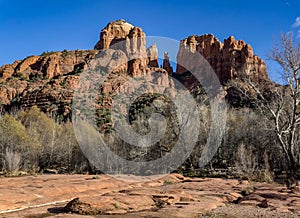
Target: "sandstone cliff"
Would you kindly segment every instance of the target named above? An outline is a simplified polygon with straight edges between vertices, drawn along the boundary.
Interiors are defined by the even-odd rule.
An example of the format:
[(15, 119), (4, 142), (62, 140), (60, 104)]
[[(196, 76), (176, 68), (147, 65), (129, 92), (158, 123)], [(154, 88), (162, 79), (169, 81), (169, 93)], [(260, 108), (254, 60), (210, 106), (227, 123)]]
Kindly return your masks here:
[[(192, 60), (188, 58), (190, 53), (199, 52), (208, 62), (211, 65), (222, 84), (226, 84), (229, 80), (234, 79), (240, 76), (251, 76), (252, 80), (261, 81), (269, 80), (266, 70), (266, 66), (263, 60), (257, 56), (253, 54), (253, 48), (242, 40), (237, 40), (232, 36), (227, 39), (225, 39), (223, 43), (211, 34), (202, 35), (202, 36), (189, 36), (188, 38), (181, 40), (180, 46), (177, 58), (177, 62), (182, 64), (177, 64), (176, 74), (180, 75), (186, 72), (186, 69), (181, 65), (190, 66)], [(184, 82), (188, 87), (193, 87), (197, 82), (193, 78)]]
[[(102, 59), (107, 60), (108, 63), (112, 63), (114, 58), (118, 63), (117, 65), (122, 66), (124, 69), (118, 71), (128, 76), (135, 78), (143, 76), (148, 81), (163, 87), (165, 92), (170, 92), (169, 88), (173, 89), (174, 85), (172, 81), (168, 79), (167, 71), (158, 67), (158, 51), (155, 44), (146, 49), (146, 36), (142, 29), (134, 26), (123, 20), (118, 20), (108, 24), (105, 28), (101, 30), (99, 42), (98, 41), (94, 48), (101, 51), (99, 55)], [(134, 83), (130, 86), (113, 87), (113, 84), (120, 84), (119, 78), (115, 77), (103, 85), (103, 90), (110, 90), (110, 92), (118, 91), (127, 92), (132, 92), (135, 86)], [(114, 56), (110, 54), (106, 55), (105, 54), (113, 50), (113, 51), (117, 50), (123, 54), (121, 55), (116, 55)], [(155, 87), (148, 87), (148, 92), (155, 92)], [(155, 77), (159, 74), (159, 78)]]
[[(85, 51), (81, 50), (56, 52), (48, 52), (38, 56), (31, 56), (21, 60), (17, 61), (12, 64), (3, 65), (0, 69), (0, 103), (8, 107), (15, 106), (27, 108), (36, 105), (46, 111), (55, 111), (66, 116), (70, 115), (72, 98), (74, 90), (77, 86), (79, 77), (82, 72), (90, 61), (96, 57), (107, 59), (107, 64), (106, 69), (112, 73), (117, 73), (108, 80), (102, 85), (102, 93), (121, 92), (132, 92), (135, 86), (121, 86), (123, 81), (130, 77), (145, 77), (149, 81), (154, 82), (162, 87), (166, 93), (174, 93), (174, 82), (168, 78), (175, 74), (190, 90), (199, 83), (193, 77), (187, 76), (185, 68), (178, 64), (176, 70), (176, 74), (170, 64), (168, 54), (165, 53), (162, 68), (159, 68), (158, 57), (158, 49), (155, 44), (146, 49), (146, 36), (142, 29), (134, 26), (123, 20), (119, 20), (110, 23), (101, 31), (99, 40), (93, 50), (89, 50)], [(241, 75), (249, 75), (254, 79), (260, 81), (269, 81), (266, 71), (266, 67), (264, 61), (254, 54), (250, 45), (241, 40), (237, 41), (232, 36), (222, 42), (210, 34), (201, 36), (191, 36), (181, 41), (177, 59), (178, 63), (183, 63), (188, 66), (192, 60), (188, 60), (189, 53), (199, 52), (205, 58), (215, 71), (222, 84), (226, 84), (231, 79), (237, 78)], [(152, 87), (148, 87), (148, 91), (153, 92), (157, 91)], [(114, 66), (114, 61), (121, 64)], [(156, 75), (160, 75), (159, 79)]]
[[(15, 106), (26, 108), (36, 105), (46, 111), (53, 112), (55, 111), (66, 116), (70, 115), (71, 110), (70, 106), (72, 101), (74, 91), (78, 84), (79, 77), (81, 73), (86, 67), (88, 63), (95, 58), (101, 58), (107, 61), (106, 70), (110, 73), (118, 73), (118, 75), (114, 75), (104, 82), (101, 89), (103, 93), (120, 92), (132, 92), (135, 86), (121, 86), (120, 81), (125, 81), (127, 77), (139, 77), (143, 76), (149, 81), (154, 82), (165, 89), (166, 92), (171, 92), (174, 85), (168, 78), (167, 71), (158, 67), (158, 52), (155, 44), (146, 49), (145, 33), (141, 29), (121, 20), (109, 23), (101, 32), (99, 41), (95, 46), (95, 50), (83, 51), (73, 51), (51, 52), (44, 53), (39, 56), (31, 56), (19, 61), (5, 65), (0, 68), (0, 103), (8, 107)], [(154, 87), (149, 87), (149, 92), (155, 92)], [(121, 65), (115, 67), (116, 63)], [(160, 74), (158, 79), (156, 74)], [(111, 102), (108, 98), (107, 102)]]
[(95, 56), (99, 51), (84, 51), (78, 50), (76, 51), (50, 52), (37, 56), (30, 56), (21, 61), (17, 61), (12, 64), (5, 65), (0, 68), (0, 100), (2, 104), (9, 106), (31, 107), (31, 106), (36, 105), (46, 110), (57, 111), (60, 113), (65, 114), (70, 112), (70, 104), (72, 100), (72, 93), (77, 84), (79, 76), (89, 60)]
[(117, 20), (117, 21), (109, 23), (105, 28), (101, 30), (99, 43), (98, 41), (94, 48), (95, 49), (100, 50), (109, 49), (107, 48), (119, 49), (124, 52), (127, 56), (128, 60), (128, 73), (134, 77), (138, 77), (145, 73), (149, 67), (158, 67), (157, 59), (158, 59), (157, 49), (155, 45), (152, 46), (147, 49), (146, 46), (146, 36), (142, 29), (134, 26), (123, 20)]

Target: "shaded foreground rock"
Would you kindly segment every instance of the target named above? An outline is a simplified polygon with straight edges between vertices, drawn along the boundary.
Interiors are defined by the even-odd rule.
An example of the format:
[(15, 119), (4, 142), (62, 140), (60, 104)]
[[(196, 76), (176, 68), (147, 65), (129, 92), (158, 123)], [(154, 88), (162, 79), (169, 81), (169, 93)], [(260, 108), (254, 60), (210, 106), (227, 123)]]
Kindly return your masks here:
[[(83, 215), (93, 215), (97, 214), (114, 215), (122, 215), (135, 213), (151, 215), (159, 217), (193, 217), (204, 212), (220, 206), (225, 206), (225, 204), (242, 196), (238, 192), (228, 190), (234, 185), (239, 191), (242, 187), (241, 184), (236, 180), (228, 181), (220, 179), (190, 179), (177, 174), (173, 174), (157, 180), (141, 183), (140, 182), (131, 184), (129, 188), (113, 191), (100, 196), (76, 198), (69, 202), (65, 207), (65, 211)], [(209, 189), (221, 189), (219, 194), (213, 192)]]
[(101, 212), (101, 211), (97, 209), (92, 207), (90, 204), (86, 203), (80, 201), (79, 198), (76, 198), (71, 201), (65, 206), (63, 211), (66, 212), (71, 212), (81, 214), (86, 214), (93, 215), (100, 214)]
[[(300, 193), (295, 191), (292, 192), (279, 185), (274, 184), (254, 183), (254, 192), (246, 196), (242, 196), (242, 191), (249, 186), (248, 182), (232, 179), (210, 178), (192, 178), (184, 177), (178, 174), (172, 174), (145, 182), (140, 181), (136, 181), (137, 177), (132, 176), (128, 176), (126, 181), (116, 179), (105, 175), (101, 175), (97, 177), (86, 175), (47, 175), (13, 178), (2, 178), (0, 184), (0, 217), (26, 217), (36, 215), (47, 214), (47, 217), (76, 217), (76, 213), (87, 217), (101, 214), (101, 217), (178, 217), (196, 217), (201, 214), (214, 210), (219, 211), (221, 207), (228, 212), (232, 204), (236, 208), (249, 208), (252, 213), (254, 209), (267, 214), (286, 213), (290, 215), (281, 217), (296, 217), (300, 215), (299, 207), (300, 203)], [(248, 213), (247, 211), (235, 209), (240, 216), (226, 216), (229, 217), (240, 217)], [(150, 177), (138, 177), (141, 179)]]

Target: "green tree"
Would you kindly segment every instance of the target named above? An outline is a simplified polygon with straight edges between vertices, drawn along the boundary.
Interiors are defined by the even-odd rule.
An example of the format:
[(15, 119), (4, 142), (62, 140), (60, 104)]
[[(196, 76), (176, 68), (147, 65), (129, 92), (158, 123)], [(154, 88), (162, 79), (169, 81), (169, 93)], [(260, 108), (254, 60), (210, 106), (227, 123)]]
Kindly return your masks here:
[(6, 114), (0, 118), (0, 150), (1, 166), (2, 170), (17, 170), (20, 168), (25, 170), (31, 167), (33, 162), (34, 162), (35, 156), (34, 152), (32, 152), (34, 149), (39, 147), (41, 145), (36, 141), (31, 139), (28, 133), (22, 123), (16, 120), (13, 116)]
[(25, 111), (20, 111), (18, 118), (27, 130), (32, 140), (40, 141), (41, 146), (39, 150), (39, 165), (42, 169), (50, 166), (54, 164), (57, 154), (59, 153), (57, 145), (58, 133), (60, 130), (60, 126), (55, 123), (54, 120), (49, 117), (38, 108), (35, 106), (30, 109), (31, 110)]

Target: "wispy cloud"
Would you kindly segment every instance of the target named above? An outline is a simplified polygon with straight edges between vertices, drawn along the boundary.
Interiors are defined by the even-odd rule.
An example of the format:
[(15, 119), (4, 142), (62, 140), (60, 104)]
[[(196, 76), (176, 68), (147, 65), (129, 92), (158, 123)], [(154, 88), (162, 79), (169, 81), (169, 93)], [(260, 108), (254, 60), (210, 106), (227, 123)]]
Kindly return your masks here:
[(291, 26), (294, 28), (299, 27), (300, 25), (300, 16), (296, 18), (295, 23)]
[(297, 34), (297, 38), (300, 38), (300, 30), (298, 30)]

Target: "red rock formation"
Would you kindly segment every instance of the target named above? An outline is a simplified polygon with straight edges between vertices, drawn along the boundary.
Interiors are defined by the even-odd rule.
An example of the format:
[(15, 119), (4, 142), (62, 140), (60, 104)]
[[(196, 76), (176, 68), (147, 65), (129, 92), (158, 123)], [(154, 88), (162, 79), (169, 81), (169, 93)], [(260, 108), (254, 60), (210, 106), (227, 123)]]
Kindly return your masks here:
[(99, 41), (94, 48), (98, 50), (103, 50), (109, 48), (122, 50), (127, 56), (128, 60), (128, 68), (129, 74), (134, 77), (138, 77), (142, 75), (145, 70), (148, 66), (148, 61), (146, 47), (146, 37), (144, 33), (140, 27), (135, 27), (124, 20), (119, 20), (109, 23), (101, 32)]
[(101, 31), (100, 35), (100, 39), (97, 43), (94, 48), (96, 50), (101, 50), (109, 48), (112, 45), (121, 40), (127, 39), (125, 38), (128, 37), (130, 33), (134, 28), (135, 27), (124, 20), (116, 20), (118, 21), (111, 22), (103, 29)]
[(209, 63), (211, 65), (222, 84), (224, 84), (231, 79), (237, 78), (240, 75), (250, 75), (253, 79), (262, 80), (269, 80), (266, 71), (266, 67), (264, 61), (257, 56), (253, 54), (253, 51), (250, 45), (245, 43), (243, 40), (236, 41), (233, 36), (229, 37), (228, 39), (224, 40), (224, 44), (218, 40), (214, 35), (208, 34), (209, 35), (196, 36), (194, 35), (182, 40), (180, 46), (177, 58), (177, 62), (182, 64), (177, 65), (176, 74), (182, 74), (187, 70), (181, 65), (191, 66), (193, 60), (189, 58), (189, 53), (199, 52)]
[[(127, 64), (127, 74), (133, 77), (139, 77), (143, 76), (148, 82), (154, 82), (158, 85), (172, 90), (168, 90), (168, 93), (174, 94), (174, 86), (168, 77), (166, 71), (158, 67), (158, 52), (157, 48), (155, 44), (146, 49), (146, 36), (140, 27), (135, 27), (124, 20), (118, 20), (110, 23), (101, 31), (100, 38), (99, 42), (96, 44), (95, 49), (102, 50), (106, 51), (108, 48), (114, 50), (122, 50), (127, 57), (127, 63), (122, 63), (126, 61), (126, 60), (120, 62), (120, 58), (117, 58), (118, 64), (124, 66)], [(117, 78), (105, 83), (104, 90), (116, 91), (115, 90), (121, 91), (132, 92), (137, 85), (132, 83), (130, 87), (121, 87), (119, 88), (112, 84), (120, 84), (120, 81), (116, 82)], [(154, 92), (155, 88), (148, 85), (147, 86), (149, 92)], [(162, 74), (160, 78), (155, 78), (156, 73)]]
[[(133, 84), (129, 87), (120, 87), (130, 76), (135, 77), (139, 77), (144, 76), (149, 83), (148, 86), (150, 92), (159, 91), (149, 84), (153, 83), (158, 85), (160, 88), (164, 88), (166, 92), (174, 94), (174, 84), (169, 79), (166, 71), (158, 67), (158, 52), (155, 44), (146, 49), (145, 34), (141, 28), (135, 27), (123, 20), (119, 20), (108, 24), (101, 32), (99, 41), (95, 47), (98, 50), (88, 51), (73, 51), (53, 52), (45, 53), (40, 56), (31, 56), (21, 61), (17, 61), (10, 65), (5, 65), (0, 68), (0, 81), (2, 84), (0, 87), (0, 100), (2, 104), (8, 105), (15, 104), (22, 107), (29, 107), (36, 105), (46, 110), (57, 110), (63, 114), (69, 113), (74, 91), (78, 85), (79, 75), (89, 62), (90, 68), (94, 64), (101, 66), (106, 73), (113, 74), (103, 83), (101, 88), (102, 92), (107, 94), (112, 92), (125, 91), (133, 92), (139, 85)], [(96, 57), (98, 61), (91, 61)]]
[[(31, 56), (19, 61), (0, 67), (0, 100), (1, 104), (8, 105), (16, 104), (22, 107), (28, 107), (36, 105), (46, 110), (59, 110), (64, 114), (69, 112), (74, 90), (78, 84), (79, 75), (86, 66), (96, 55), (101, 58), (103, 69), (115, 75), (102, 84), (102, 91), (105, 93), (117, 92), (121, 91), (128, 92), (133, 92), (136, 85), (121, 87), (122, 81), (126, 81), (130, 77), (139, 77), (143, 76), (148, 82), (153, 82), (163, 88), (163, 92), (174, 95), (174, 84), (169, 78), (168, 74), (172, 74), (173, 70), (170, 64), (168, 56), (166, 52), (163, 63), (163, 69), (158, 67), (158, 51), (155, 44), (146, 49), (146, 41), (145, 34), (140, 27), (135, 27), (123, 20), (120, 20), (109, 23), (101, 32), (99, 41), (95, 46), (96, 50), (88, 51), (73, 51), (53, 52), (45, 53), (39, 56)], [(202, 36), (191, 36), (181, 41), (180, 47), (177, 57), (178, 62), (188, 66), (192, 64), (195, 60), (189, 58), (189, 54), (199, 52), (210, 64), (224, 85), (228, 80), (238, 77), (240, 73), (251, 76), (259, 80), (268, 80), (265, 64), (260, 58), (254, 55), (251, 46), (242, 41), (238, 41), (231, 37), (225, 40), (223, 45), (217, 38), (212, 35), (204, 35)], [(192, 76), (180, 77), (186, 70), (178, 63), (176, 73), (179, 77), (188, 88), (192, 88), (198, 82)], [(155, 88), (148, 84), (147, 85), (149, 92), (156, 92)]]
[(169, 56), (167, 52), (165, 52), (164, 55), (163, 65), (163, 69), (165, 69), (171, 76), (173, 72), (174, 72), (172, 66), (170, 64), (169, 60)]
[(147, 49), (148, 65), (150, 67), (158, 67), (158, 51), (156, 45), (157, 44), (155, 44), (151, 46)]
[(94, 57), (99, 51), (69, 51), (45, 53), (40, 56), (31, 56), (21, 61), (17, 61), (12, 64), (5, 65), (0, 68), (0, 81), (2, 85), (0, 87), (0, 102), (5, 105), (16, 104), (22, 107), (30, 107), (34, 105), (37, 105), (42, 108), (51, 110), (51, 106), (56, 105), (54, 109), (60, 109), (63, 114), (65, 109), (69, 107), (73, 97), (72, 93), (77, 85), (79, 76), (78, 75), (83, 69), (88, 61)]

